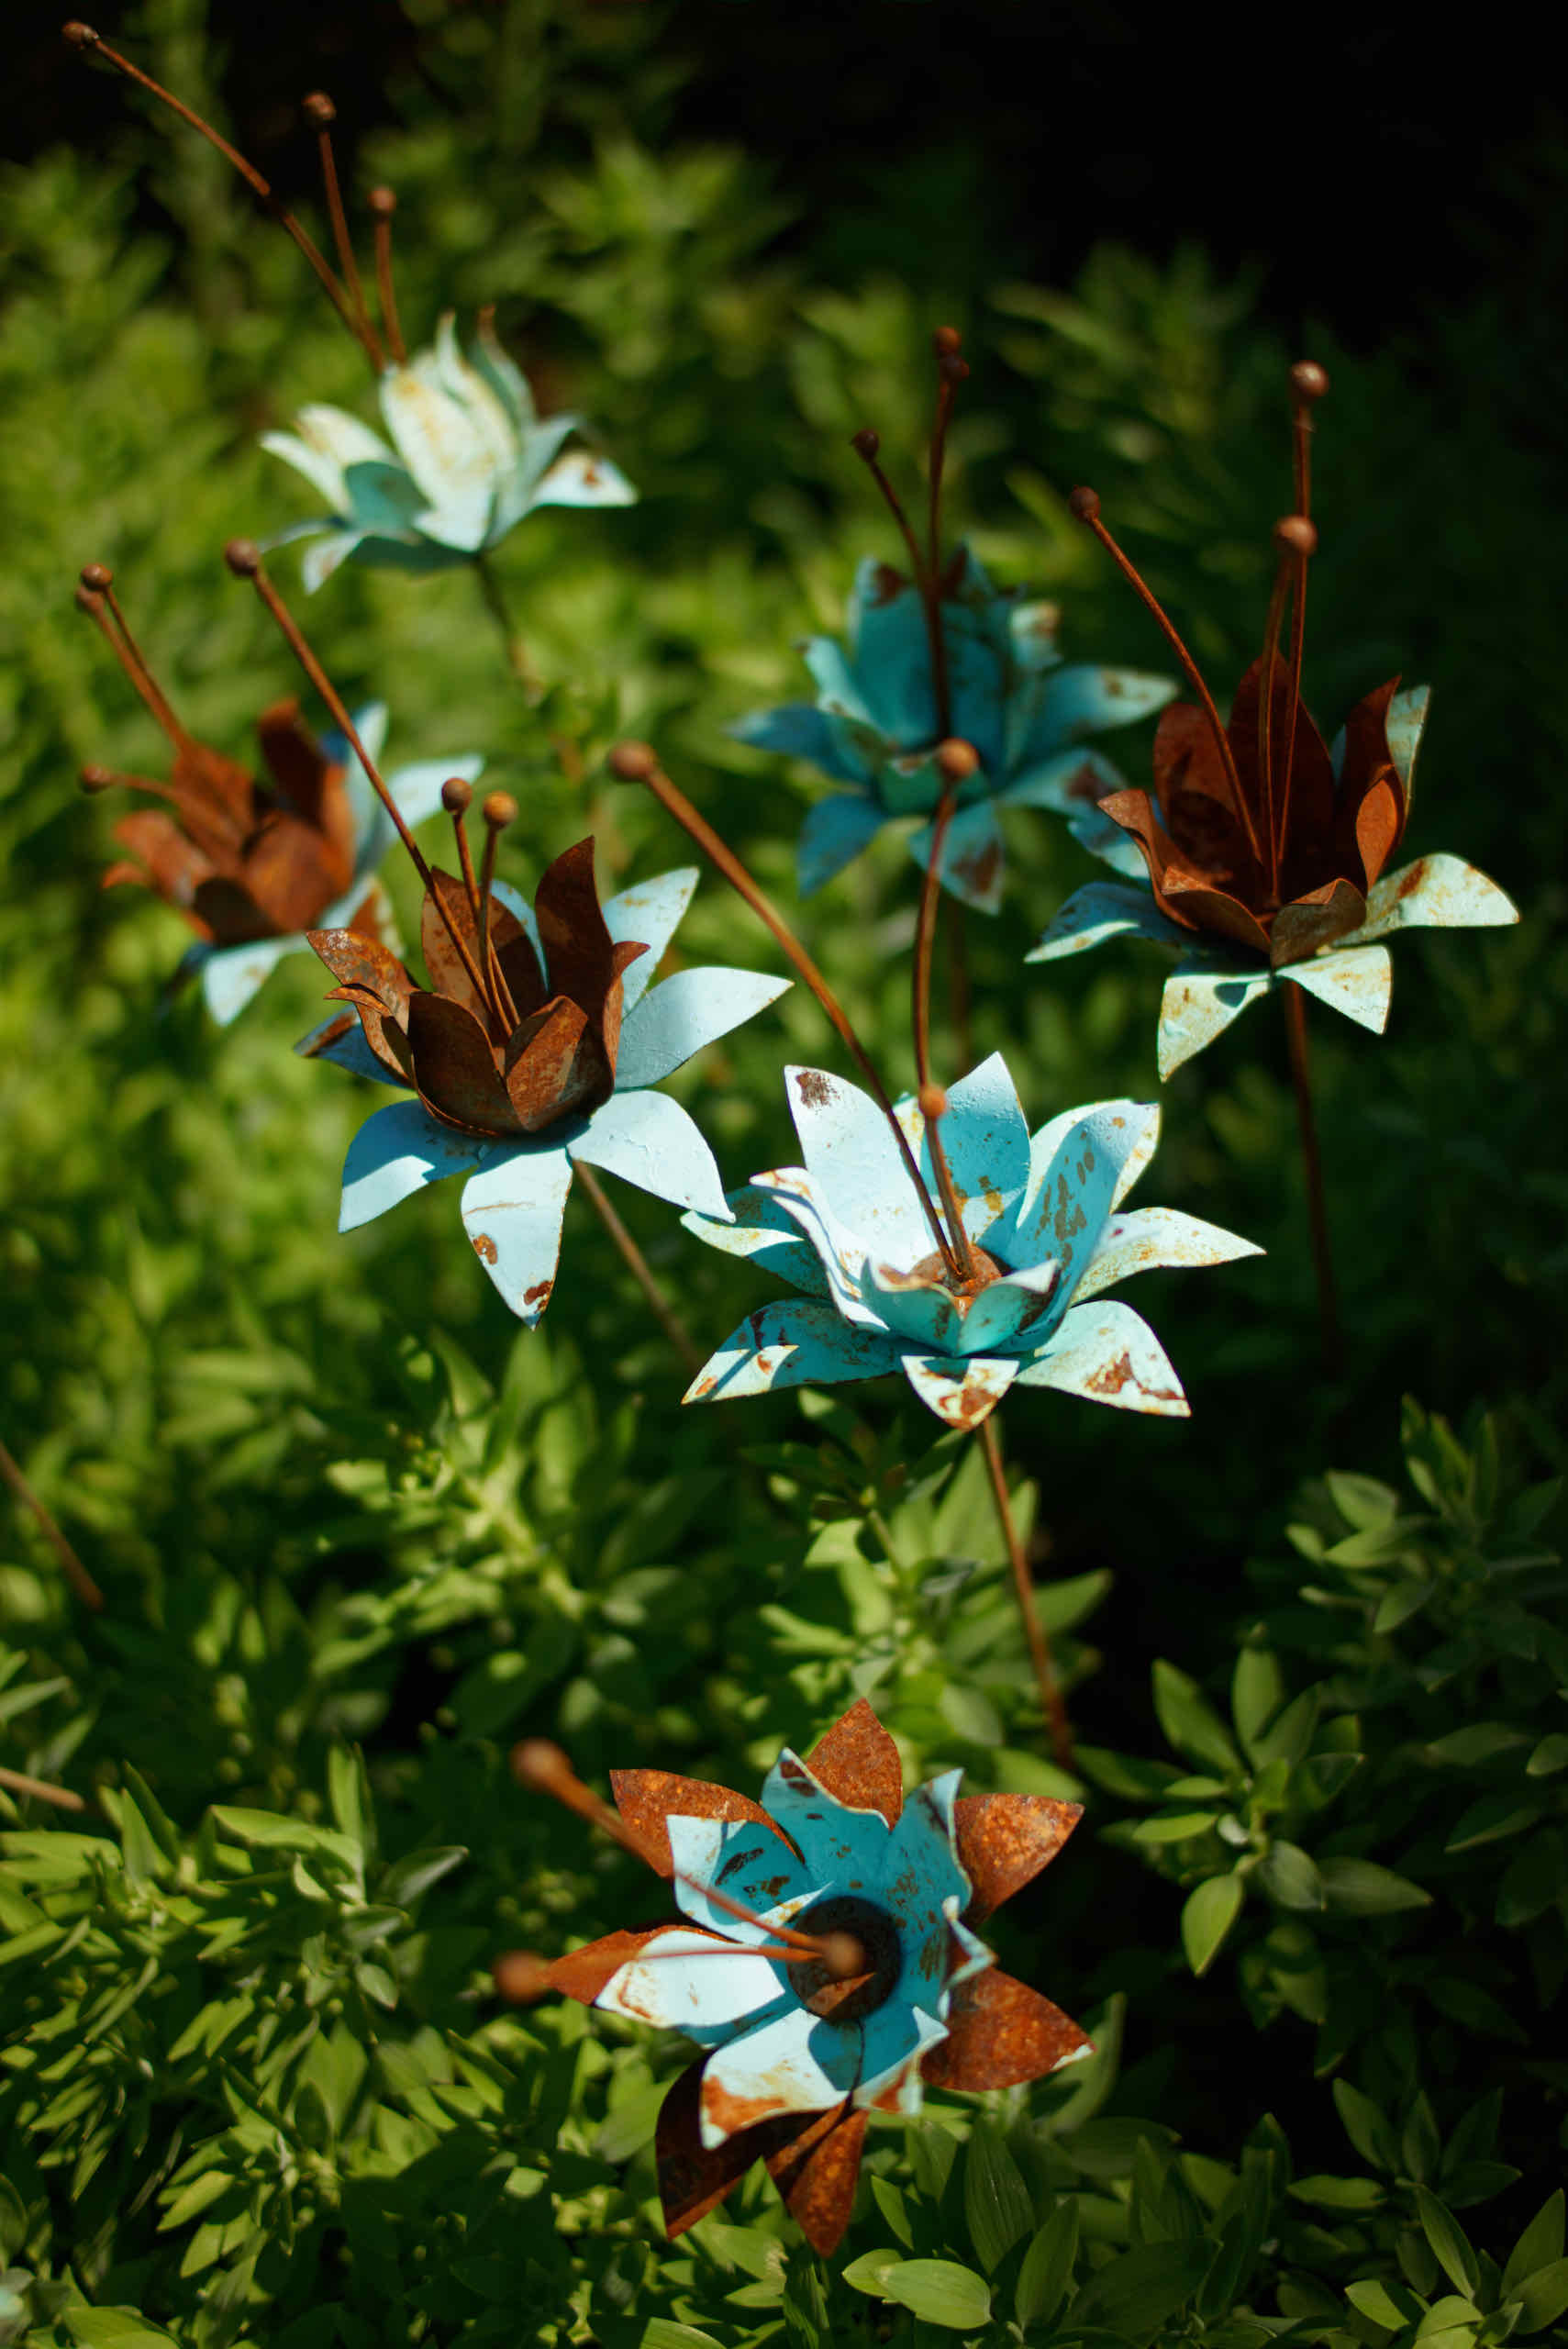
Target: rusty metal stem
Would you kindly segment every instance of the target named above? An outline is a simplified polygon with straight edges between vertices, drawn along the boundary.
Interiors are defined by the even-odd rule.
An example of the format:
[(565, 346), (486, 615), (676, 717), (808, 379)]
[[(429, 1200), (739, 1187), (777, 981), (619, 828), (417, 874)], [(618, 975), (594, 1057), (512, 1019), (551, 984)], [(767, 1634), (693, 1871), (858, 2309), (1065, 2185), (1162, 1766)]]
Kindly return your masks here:
[(1305, 998), (1300, 985), (1287, 980), (1281, 985), (1307, 1197), (1310, 1236), (1318, 1286), (1323, 1366), (1330, 1375), (1337, 1375), (1342, 1366), (1337, 1294), (1328, 1226), (1321, 1163), (1311, 1092)]
[(930, 981), (935, 919), (940, 893), (940, 871), (947, 836), (956, 806), (956, 785), (949, 784), (943, 790), (933, 824), (931, 850), (923, 876), (915, 938), (912, 990), (913, 1040), (917, 1085), (924, 1087), (930, 1082), (929, 1044)]
[(873, 476), (902, 535), (911, 564), (914, 582), (923, 597), (926, 574), (925, 558), (905, 510), (888, 477), (875, 456), (862, 458)]
[(1055, 1674), (1049, 1641), (1038, 1612), (1031, 1576), (1011, 1508), (995, 1412), (984, 1419), (976, 1432), (983, 1449), (1011, 1567), (1018, 1603), (1035, 1674), (1044, 1716), (1049, 1725), (1053, 1756), (1059, 1766), (1070, 1772), (1073, 1766), (1072, 1732), (1064, 1701)]
[(477, 938), (480, 963), (486, 979), (488, 997), (507, 1036), (519, 1025), (518, 1013), (504, 974), (491, 937), (490, 914), (500, 826), (487, 823), (486, 837), (477, 908)]
[(1263, 861), (1253, 818), (1243, 795), (1233, 754), (1211, 696), (1195, 661), (1162, 607), (1097, 515), (1086, 517), (1088, 527), (1109, 553), (1164, 634), (1202, 705), (1227, 775), (1238, 814), (1247, 832), (1252, 852), (1260, 866)]
[(78, 1812), (85, 1810), (87, 1806), (83, 1798), (69, 1788), (0, 1766), (0, 1787), (27, 1798), (40, 1799), (70, 1811)]
[(1295, 556), (1296, 570), (1292, 607), (1288, 706), (1293, 718), (1285, 745), (1277, 833), (1282, 846), (1288, 834), (1288, 816), (1294, 761), (1295, 717), (1298, 707), (1304, 652), (1305, 616), (1308, 557), (1304, 553)]
[(329, 130), (323, 127), (317, 137), (323, 183), (339, 262), (353, 315), (355, 331), (378, 372), (384, 366), (384, 356), (368, 311), (342, 201)]
[(976, 1266), (973, 1248), (965, 1227), (947, 1157), (940, 1134), (940, 1119), (930, 1118), (926, 1124), (926, 1139), (951, 1234), (955, 1275), (961, 1282), (969, 1283), (976, 1277)]
[(284, 206), (261, 173), (188, 106), (96, 36), (87, 46), (127, 78), (147, 90), (206, 139), (239, 173), (290, 237), (317, 276), (346, 328), (365, 349), (342, 288), (322, 254), (294, 216)]
[(406, 363), (406, 354), (397, 314), (392, 273), (391, 217), (383, 214), (376, 217), (374, 236), (377, 289), (384, 332), (394, 363), (400, 366)]
[[(1278, 637), (1290, 575), (1291, 556), (1282, 553), (1272, 587), (1265, 624), (1264, 647), (1258, 712), (1258, 752), (1269, 848), (1268, 870), (1271, 896), (1277, 904), (1281, 839), (1276, 828), (1273, 765), (1273, 701), (1278, 657)], [(1288, 704), (1291, 740), (1294, 737), (1295, 699)]]
[[(190, 740), (150, 670), (126, 624), (122, 611), (111, 590), (93, 592), (91, 615), (126, 675), (154, 718), (178, 749), (188, 749)], [(112, 627), (104, 608), (106, 600), (119, 627)]]
[(95, 1611), (104, 1609), (105, 1597), (53, 1518), (34, 1489), (5, 1443), (0, 1441), (0, 1476), (32, 1516), (55, 1553), (69, 1583), (82, 1601)]
[(625, 1225), (591, 1167), (576, 1160), (573, 1172), (635, 1279), (671, 1344), (693, 1376), (702, 1368), (703, 1357), (655, 1277), (637, 1242)]
[(942, 1259), (955, 1274), (957, 1267), (943, 1223), (877, 1070), (820, 971), (740, 862), (655, 762), (642, 779), (665, 808), (708, 857), (717, 870), (767, 927), (815, 996), (854, 1058), (886, 1118)]
[(939, 738), (946, 738), (951, 731), (951, 689), (947, 651), (940, 613), (940, 506), (947, 432), (953, 404), (953, 386), (943, 377), (940, 377), (936, 415), (929, 451), (929, 495), (927, 565), (922, 592), (930, 653)]

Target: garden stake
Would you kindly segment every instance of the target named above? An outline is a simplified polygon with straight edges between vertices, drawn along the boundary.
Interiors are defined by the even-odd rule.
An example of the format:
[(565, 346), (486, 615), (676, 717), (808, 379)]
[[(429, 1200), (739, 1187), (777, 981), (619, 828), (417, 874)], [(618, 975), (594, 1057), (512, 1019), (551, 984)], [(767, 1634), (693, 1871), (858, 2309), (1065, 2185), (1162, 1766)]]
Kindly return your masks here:
[(94, 1611), (101, 1611), (105, 1605), (104, 1595), (3, 1441), (0, 1441), (0, 1475), (18, 1501), (29, 1511), (58, 1558), (66, 1578), (79, 1598)]
[(393, 365), (401, 367), (406, 363), (407, 355), (401, 331), (395, 302), (392, 264), (392, 219), (396, 208), (396, 192), (384, 184), (372, 188), (367, 200), (374, 220), (374, 244), (378, 302)]
[(1018, 1603), (1035, 1674), (1043, 1715), (1049, 1728), (1054, 1760), (1062, 1769), (1070, 1773), (1074, 1767), (1072, 1732), (1065, 1703), (1055, 1672), (1048, 1635), (1040, 1616), (1032, 1578), (1012, 1511), (995, 1414), (985, 1419), (976, 1434), (984, 1453), (1007, 1553)]
[(1301, 1152), (1307, 1196), (1310, 1237), (1318, 1290), (1323, 1366), (1329, 1375), (1339, 1375), (1342, 1363), (1336, 1286), (1331, 1255), (1319, 1149), (1311, 1089), (1305, 1000), (1300, 988), (1291, 988), (1283, 998)]
[(576, 1168), (576, 1176), (609, 1236), (622, 1256), (664, 1333), (690, 1375), (695, 1375), (700, 1367), (703, 1355), (647, 1263), (646, 1257), (589, 1165), (583, 1163)]

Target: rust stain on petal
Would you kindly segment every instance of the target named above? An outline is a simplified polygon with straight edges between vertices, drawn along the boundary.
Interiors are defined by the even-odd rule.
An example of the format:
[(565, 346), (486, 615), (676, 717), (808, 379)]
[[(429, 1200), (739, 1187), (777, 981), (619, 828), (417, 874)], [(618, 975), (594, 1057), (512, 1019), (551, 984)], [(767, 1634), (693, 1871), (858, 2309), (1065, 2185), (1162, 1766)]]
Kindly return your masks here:
[(880, 1810), (890, 1827), (897, 1823), (903, 1806), (903, 1773), (896, 1744), (866, 1699), (861, 1698), (828, 1731), (807, 1756), (807, 1765), (817, 1781), (839, 1800), (858, 1809)]
[(958, 1985), (953, 1990), (949, 2017), (949, 2037), (928, 2053), (922, 2065), (927, 2085), (965, 2092), (981, 2092), (1025, 2083), (1048, 2074), (1066, 2059), (1091, 2048), (1085, 2033), (1054, 2004), (1016, 1979), (992, 1969)]
[(486, 1265), (493, 1265), (497, 1262), (498, 1252), (495, 1241), (486, 1232), (477, 1232), (471, 1235), (473, 1245), (476, 1253)]
[(959, 1862), (974, 1888), (964, 1921), (972, 1927), (992, 1913), (1053, 1860), (1083, 1816), (1082, 1806), (1038, 1795), (992, 1794), (957, 1798), (953, 1809)]
[(649, 1863), (660, 1875), (670, 1876), (674, 1869), (666, 1820), (673, 1815), (766, 1825), (787, 1849), (792, 1848), (760, 1804), (744, 1795), (720, 1786), (655, 1769), (611, 1770), (610, 1778), (613, 1799), (623, 1819), (645, 1843)]
[(802, 2132), (789, 2147), (770, 2157), (767, 2165), (793, 2217), (817, 2254), (828, 2258), (837, 2250), (851, 2213), (868, 2118), (867, 2112), (841, 2106), (814, 2119), (814, 2126)]
[(802, 1102), (810, 1108), (821, 1108), (829, 1104), (833, 1097), (833, 1089), (830, 1079), (822, 1073), (815, 1070), (802, 1070), (795, 1073), (796, 1088)]

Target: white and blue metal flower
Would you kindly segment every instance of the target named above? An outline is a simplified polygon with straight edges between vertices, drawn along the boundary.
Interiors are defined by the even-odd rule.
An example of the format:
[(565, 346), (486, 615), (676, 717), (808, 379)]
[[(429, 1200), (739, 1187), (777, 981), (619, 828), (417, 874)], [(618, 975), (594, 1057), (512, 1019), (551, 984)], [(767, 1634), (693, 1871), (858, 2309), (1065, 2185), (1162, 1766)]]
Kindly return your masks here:
[(797, 846), (797, 885), (806, 896), (833, 877), (889, 822), (912, 818), (909, 851), (924, 867), (932, 853), (932, 825), (945, 781), (934, 757), (940, 740), (955, 737), (973, 746), (980, 766), (960, 790), (943, 849), (940, 879), (950, 891), (981, 910), (995, 912), (1002, 896), (1004, 844), (996, 809), (1014, 805), (1065, 813), (1075, 829), (1123, 778), (1085, 740), (1161, 708), (1177, 689), (1168, 678), (1091, 664), (1062, 664), (1056, 607), (996, 588), (972, 551), (961, 545), (942, 575), (940, 608), (948, 670), (945, 724), (932, 672), (931, 636), (919, 586), (884, 562), (860, 564), (843, 644), (829, 636), (809, 639), (801, 649), (818, 691), (816, 703), (793, 703), (741, 718), (733, 729), (745, 742), (810, 761), (840, 787), (810, 809)]
[[(1005, 1063), (995, 1054), (950, 1089), (940, 1136), (976, 1274), (962, 1283), (933, 1247), (929, 1218), (880, 1108), (858, 1088), (819, 1070), (787, 1070), (786, 1090), (806, 1165), (764, 1173), (730, 1197), (731, 1220), (688, 1213), (685, 1226), (712, 1247), (752, 1259), (804, 1293), (751, 1312), (703, 1367), (685, 1400), (730, 1400), (795, 1384), (837, 1382), (900, 1370), (922, 1402), (954, 1428), (977, 1427), (1013, 1385), (1054, 1388), (1127, 1409), (1184, 1417), (1188, 1408), (1179, 1380), (1153, 1332), (1134, 1310), (1102, 1292), (1144, 1268), (1213, 1264), (1261, 1252), (1239, 1236), (1171, 1208), (1124, 1209), (1121, 1204), (1157, 1145), (1160, 1112), (1154, 1105), (1117, 1099), (1063, 1112), (1031, 1137)], [(907, 1097), (895, 1111), (929, 1190), (938, 1186), (926, 1119)]]

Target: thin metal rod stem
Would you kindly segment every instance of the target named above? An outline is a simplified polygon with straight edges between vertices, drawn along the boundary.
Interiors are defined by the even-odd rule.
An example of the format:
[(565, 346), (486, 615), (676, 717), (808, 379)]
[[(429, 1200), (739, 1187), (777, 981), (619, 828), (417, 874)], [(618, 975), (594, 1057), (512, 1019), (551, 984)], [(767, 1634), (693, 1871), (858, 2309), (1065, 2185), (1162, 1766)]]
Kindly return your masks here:
[(157, 684), (125, 625), (117, 602), (111, 596), (106, 599), (112, 604), (120, 629), (112, 626), (106, 613), (105, 591), (79, 591), (79, 607), (89, 613), (123, 671), (158, 725), (178, 750), (188, 748), (189, 739), (162, 691)]
[(579, 1161), (574, 1162), (574, 1174), (643, 1294), (669, 1341), (693, 1376), (701, 1369), (703, 1357), (651, 1271), (640, 1248), (624, 1223), (591, 1167)]
[(977, 1271), (973, 1247), (963, 1221), (945, 1150), (940, 1135), (940, 1119), (928, 1119), (925, 1135), (952, 1243), (955, 1277), (967, 1284), (975, 1279)]
[(480, 964), (485, 974), (490, 1000), (507, 1035), (518, 1026), (518, 1013), (500, 966), (491, 932), (490, 917), (498, 841), (503, 826), (488, 822), (479, 892), (477, 930)]
[(1287, 980), (1281, 985), (1307, 1197), (1310, 1237), (1318, 1287), (1323, 1365), (1329, 1375), (1337, 1375), (1342, 1364), (1337, 1293), (1329, 1233), (1323, 1178), (1311, 1089), (1305, 997), (1300, 985)]
[(948, 833), (956, 807), (956, 784), (950, 784), (943, 789), (932, 828), (931, 850), (923, 876), (917, 924), (912, 978), (912, 1027), (917, 1085), (924, 1087), (930, 1083), (929, 1041), (931, 963), (937, 907), (940, 896), (940, 873)]
[[(1278, 638), (1290, 576), (1291, 556), (1283, 553), (1276, 568), (1266, 617), (1258, 715), (1258, 759), (1264, 800), (1264, 818), (1268, 839), (1268, 868), (1271, 897), (1277, 903), (1279, 889), (1279, 869), (1282, 841), (1276, 824), (1273, 763), (1273, 705), (1278, 657)], [(1288, 742), (1294, 742), (1295, 700), (1288, 704), (1290, 721)]]
[(401, 367), (406, 363), (406, 351), (401, 331), (395, 302), (392, 270), (391, 210), (384, 207), (376, 212), (374, 231), (375, 259), (378, 296), (384, 328), (393, 363)]
[(1298, 707), (1304, 654), (1305, 616), (1308, 559), (1305, 552), (1294, 556), (1295, 577), (1292, 605), (1288, 707), (1293, 719), (1284, 748), (1284, 765), (1280, 798), (1279, 834), (1282, 846), (1288, 834), (1289, 804), (1294, 764), (1295, 717)]
[(95, 1612), (104, 1609), (105, 1597), (53, 1518), (35, 1491), (6, 1444), (0, 1441), (0, 1475), (17, 1500), (30, 1512), (56, 1554), (67, 1579), (79, 1598)]
[(88, 1808), (83, 1798), (69, 1788), (0, 1766), (0, 1787), (22, 1798), (44, 1800), (68, 1811), (82, 1812)]
[(1059, 1766), (1070, 1772), (1073, 1766), (1072, 1732), (1063, 1698), (1056, 1677), (1048, 1638), (1038, 1613), (1031, 1576), (1010, 1505), (995, 1412), (983, 1421), (977, 1432), (984, 1457), (1012, 1572), (1016, 1596), (1035, 1674), (1042, 1709), (1050, 1729), (1053, 1756)]
[(370, 317), (341, 196), (330, 132), (324, 125), (318, 131), (318, 149), (323, 183), (339, 262), (352, 311), (355, 332), (379, 373), (384, 365), (384, 354)]

